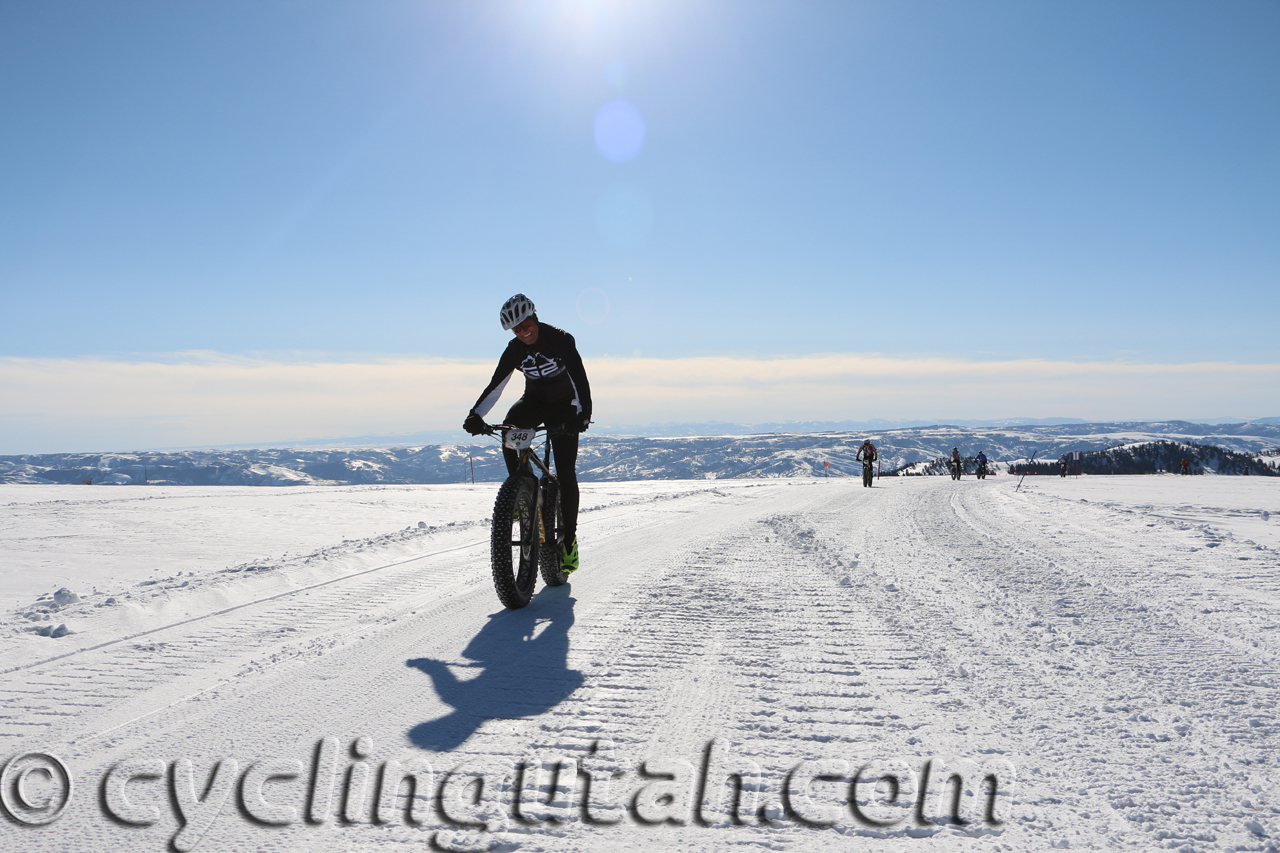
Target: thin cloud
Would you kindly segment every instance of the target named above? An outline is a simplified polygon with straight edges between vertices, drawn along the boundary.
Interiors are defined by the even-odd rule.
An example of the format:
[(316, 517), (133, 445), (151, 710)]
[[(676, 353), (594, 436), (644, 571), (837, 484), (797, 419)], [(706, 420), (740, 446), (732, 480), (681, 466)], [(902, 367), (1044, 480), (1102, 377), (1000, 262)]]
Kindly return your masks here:
[[(1273, 414), (1280, 410), (1280, 365), (1213, 362), (1186, 364), (1028, 360), (996, 361), (833, 354), (784, 358), (588, 358), (597, 420), (600, 424), (722, 420), (742, 422), (863, 419), (968, 418), (1072, 416), (1096, 420)], [(456, 429), (491, 374), (494, 363), (426, 358), (385, 358), (362, 360), (291, 360), (196, 353), (145, 360), (0, 358), (0, 453), (210, 445)], [(520, 384), (515, 381), (497, 412), (515, 400)]]

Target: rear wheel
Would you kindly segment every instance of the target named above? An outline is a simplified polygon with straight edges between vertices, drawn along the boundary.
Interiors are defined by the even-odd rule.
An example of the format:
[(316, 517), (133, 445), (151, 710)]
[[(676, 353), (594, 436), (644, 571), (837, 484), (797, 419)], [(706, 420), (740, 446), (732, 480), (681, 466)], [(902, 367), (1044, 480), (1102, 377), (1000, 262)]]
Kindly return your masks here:
[(537, 482), (527, 477), (512, 477), (505, 482), (500, 489), (495, 503), (491, 536), (491, 563), (494, 582), (499, 599), (507, 608), (518, 609), (528, 604), (536, 583), (538, 555)]
[(869, 465), (864, 465), (863, 474), (863, 478), (864, 486), (871, 487), (873, 478), (873, 472)]
[(539, 561), (541, 574), (545, 583), (549, 586), (563, 585), (568, 579), (568, 574), (563, 571), (557, 537), (563, 533), (563, 522), (558, 493), (558, 485), (553, 481), (544, 481), (542, 511), (542, 538)]

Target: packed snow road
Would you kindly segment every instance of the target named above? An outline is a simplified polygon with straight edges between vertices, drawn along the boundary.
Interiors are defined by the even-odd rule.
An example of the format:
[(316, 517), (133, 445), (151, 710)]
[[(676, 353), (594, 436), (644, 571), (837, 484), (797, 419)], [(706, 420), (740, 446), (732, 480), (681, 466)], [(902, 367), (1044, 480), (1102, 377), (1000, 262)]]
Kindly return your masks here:
[[(254, 489), (137, 491), (55, 488), (0, 486), (0, 544), (12, 561), (69, 588), (81, 577), (108, 587), (54, 611), (49, 600), (5, 614), (0, 686), (5, 850), (397, 850), (407, 843), (462, 850), (785, 849), (897, 850), (1094, 848), (1260, 850), (1277, 848), (1276, 660), (1280, 649), (1280, 558), (1272, 538), (1280, 508), (1273, 482), (1249, 478), (1110, 478), (953, 481), (943, 477), (881, 481), (871, 490), (852, 480), (652, 482), (584, 487), (581, 570), (567, 587), (540, 590), (525, 610), (501, 610), (488, 577), (486, 514), (496, 486), (276, 490), (278, 505)], [(324, 510), (328, 523), (299, 520), (292, 537), (273, 512), (291, 501)], [(21, 630), (53, 619), (75, 632), (55, 639)], [(214, 570), (210, 531), (225, 531), (227, 561)], [(106, 577), (84, 538), (118, 563)], [(135, 539), (148, 526), (161, 532), (147, 547)], [(5, 573), (5, 595), (27, 582)]]

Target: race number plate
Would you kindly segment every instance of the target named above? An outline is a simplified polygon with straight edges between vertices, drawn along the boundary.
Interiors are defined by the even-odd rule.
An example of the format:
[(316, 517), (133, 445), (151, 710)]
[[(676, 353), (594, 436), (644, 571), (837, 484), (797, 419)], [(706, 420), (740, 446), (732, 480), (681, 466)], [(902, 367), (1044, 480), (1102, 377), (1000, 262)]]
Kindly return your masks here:
[(518, 451), (526, 449), (533, 443), (535, 432), (533, 429), (513, 429), (507, 431), (504, 442), (505, 446), (514, 450)]

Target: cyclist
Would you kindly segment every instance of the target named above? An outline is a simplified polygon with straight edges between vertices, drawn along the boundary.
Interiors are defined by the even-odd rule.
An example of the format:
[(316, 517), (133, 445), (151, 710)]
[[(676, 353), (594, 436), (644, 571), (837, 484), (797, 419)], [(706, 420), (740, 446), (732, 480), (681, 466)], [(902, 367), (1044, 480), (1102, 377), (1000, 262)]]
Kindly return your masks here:
[(987, 459), (983, 451), (980, 450), (976, 458), (977, 468), (977, 476), (981, 479), (985, 479), (987, 472)]
[(953, 451), (951, 457), (951, 463), (953, 470), (953, 479), (960, 479), (962, 471), (962, 459), (957, 448), (953, 447)]
[[(561, 329), (539, 321), (534, 303), (522, 292), (507, 300), (499, 311), (502, 328), (515, 333), (500, 358), (492, 379), (464, 421), (463, 427), (470, 435), (479, 435), (487, 429), (483, 418), (497, 402), (513, 373), (518, 369), (525, 375), (524, 394), (509, 408), (504, 423), (521, 428), (565, 424), (565, 433), (550, 437), (560, 491), (561, 510), (565, 528), (560, 561), (565, 572), (575, 571), (579, 565), (576, 525), (579, 505), (579, 489), (575, 470), (580, 432), (585, 431), (591, 421), (592, 409), (589, 382), (573, 336)], [(518, 453), (504, 446), (504, 459), (509, 473), (514, 473), (518, 465)]]
[(866, 439), (855, 455), (855, 461), (863, 461), (863, 476), (864, 486), (871, 486), (872, 463), (878, 459), (878, 454), (876, 449), (870, 439)]

